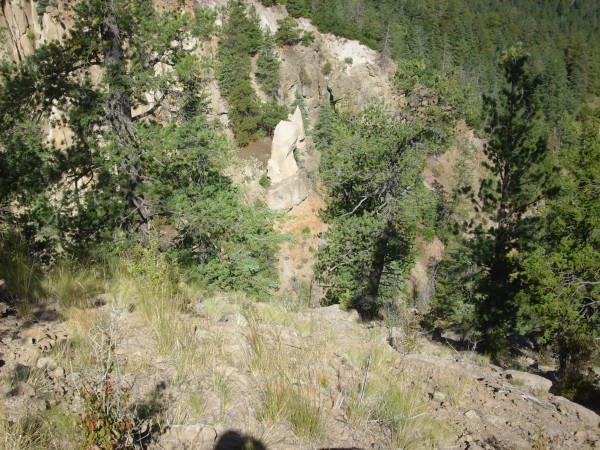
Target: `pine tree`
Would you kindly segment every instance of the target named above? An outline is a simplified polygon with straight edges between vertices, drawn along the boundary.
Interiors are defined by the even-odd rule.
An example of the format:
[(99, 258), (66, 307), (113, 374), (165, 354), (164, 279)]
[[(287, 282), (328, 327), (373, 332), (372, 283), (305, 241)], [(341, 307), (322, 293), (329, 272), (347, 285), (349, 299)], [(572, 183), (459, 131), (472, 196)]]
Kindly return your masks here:
[(539, 119), (539, 106), (535, 97), (540, 81), (527, 73), (527, 57), (519, 49), (513, 48), (503, 54), (501, 61), (506, 83), (498, 98), (484, 97), (484, 109), (487, 113), (485, 130), (488, 141), (484, 150), (490, 162), (484, 164), (491, 175), (483, 181), (479, 194), (484, 210), (490, 213), (493, 224), (488, 230), (479, 229), (479, 233), (483, 233), (482, 245), (488, 248), (481, 253), (488, 275), (484, 288), (486, 298), (478, 305), (482, 331), (486, 337), (486, 343), (490, 348), (505, 345), (502, 335), (513, 320), (516, 312), (513, 300), (515, 286), (511, 278), (514, 268), (512, 254), (513, 250), (522, 251), (534, 242), (535, 216), (530, 213), (543, 197), (550, 172), (544, 164), (547, 149), (542, 126)]
[(571, 132), (575, 138), (572, 143), (567, 143), (559, 152), (561, 171), (558, 175), (560, 191), (540, 208), (544, 218), (541, 224), (542, 236), (538, 245), (519, 255), (519, 276), (524, 284), (517, 298), (521, 306), (520, 322), (522, 330), (532, 335), (552, 348), (557, 356), (564, 392), (575, 398), (583, 393), (578, 391), (592, 360), (600, 351), (600, 293), (598, 278), (600, 270), (600, 163), (600, 144), (598, 138), (600, 113), (581, 126), (577, 124)]
[[(148, 116), (162, 107), (162, 103), (175, 88), (177, 80), (169, 74), (156, 74), (153, 66), (158, 63), (174, 66), (184, 58), (178, 48), (171, 48), (171, 42), (182, 40), (186, 24), (193, 20), (191, 16), (157, 15), (149, 1), (127, 2), (112, 0), (108, 2), (86, 2), (77, 6), (76, 22), (65, 44), (53, 43), (40, 48), (19, 67), (4, 69), (4, 98), (19, 99), (38, 117), (48, 119), (52, 104), (62, 108), (67, 118), (65, 125), (73, 132), (73, 143), (64, 151), (52, 148), (41, 152), (53, 156), (44, 158), (46, 165), (60, 174), (45, 189), (43, 204), (56, 203), (51, 197), (61, 191), (61, 214), (46, 218), (46, 229), (52, 229), (53, 239), (58, 239), (63, 246), (70, 243), (68, 224), (74, 216), (81, 223), (73, 225), (81, 231), (83, 227), (89, 228), (89, 233), (101, 233), (104, 228), (120, 227), (146, 239), (149, 232), (149, 222), (159, 213), (143, 192), (148, 177), (144, 166), (147, 150), (140, 145), (136, 128)], [(3, 120), (4, 136), (8, 139), (19, 131), (19, 124), (26, 118), (15, 110), (21, 106), (9, 100), (2, 102), (2, 117), (13, 116), (13, 120)], [(97, 214), (105, 209), (96, 204), (100, 199), (84, 187), (97, 182), (105, 184), (102, 188), (120, 196), (111, 206), (111, 220)], [(91, 66), (101, 66), (105, 75), (100, 86), (94, 86), (88, 77)], [(148, 87), (163, 94), (150, 105), (138, 94)], [(132, 109), (147, 105), (147, 112), (134, 116)], [(103, 191), (104, 201), (111, 195)], [(139, 35), (146, 35), (142, 42)], [(29, 150), (18, 148), (16, 152)]]
[(278, 45), (288, 45), (290, 46), (298, 44), (300, 41), (302, 36), (302, 32), (298, 29), (298, 25), (297, 21), (290, 16), (286, 16), (286, 17), (277, 21), (278, 29), (275, 34), (274, 37)]
[(280, 69), (281, 63), (275, 51), (275, 42), (272, 34), (267, 30), (263, 36), (263, 41), (260, 49), (258, 53), (256, 63), (257, 63), (256, 78), (265, 93), (272, 98), (276, 98), (278, 94), (280, 86)]
[(271, 97), (276, 95), (279, 87), (279, 64), (270, 35), (263, 35), (259, 25), (259, 19), (254, 8), (249, 9), (239, 0), (230, 0), (227, 6), (219, 48), (217, 74), (221, 93), (229, 104), (229, 119), (238, 145), (245, 146), (258, 137), (272, 133), (277, 122), (286, 118), (285, 108), (279, 107), (273, 102), (262, 104), (252, 85), (250, 77), (251, 65), (251, 56), (257, 53), (257, 79)]
[(324, 101), (320, 107), (319, 113), (313, 134), (314, 136), (314, 142), (317, 149), (321, 152), (328, 152), (330, 146), (335, 138), (335, 128), (337, 120), (336, 119), (335, 113), (329, 101)]
[(432, 226), (435, 219), (436, 203), (435, 194), (426, 188), (422, 180), (422, 174), (428, 154), (443, 150), (448, 143), (455, 118), (452, 107), (444, 104), (443, 97), (451, 98), (442, 77), (434, 76), (428, 79), (432, 84), (428, 88), (416, 81), (413, 86), (416, 97), (396, 114), (391, 114), (379, 103), (354, 114), (345, 113), (337, 122), (332, 139), (326, 136), (326, 119), (329, 115), (327, 109), (322, 109), (321, 124), (317, 126), (318, 141), (322, 143), (321, 176), (327, 188), (327, 209), (323, 216), (331, 226), (324, 236), (325, 245), (320, 249), (316, 269), (320, 281), (328, 287), (327, 295), (329, 299), (358, 309), (363, 315), (374, 316), (383, 302), (394, 299), (400, 290), (413, 262), (415, 241), (418, 230), (424, 226)]
[(309, 17), (309, 12), (311, 11), (311, 7), (310, 3), (306, 0), (286, 0), (286, 8), (289, 13), (293, 17)]
[(309, 132), (310, 124), (307, 108), (306, 107), (306, 103), (301, 88), (296, 88), (294, 95), (294, 100), (290, 106), (289, 113), (293, 114), (298, 107), (301, 113), (304, 129)]
[[(182, 47), (186, 38), (206, 39), (212, 30), (215, 14), (199, 11), (195, 14), (157, 13), (150, 0), (112, 0), (83, 2), (77, 5), (74, 27), (62, 43), (56, 42), (40, 47), (20, 65), (3, 65), (0, 92), (0, 128), (2, 179), (0, 183), (2, 220), (26, 238), (37, 255), (83, 257), (105, 252), (116, 252), (138, 241), (146, 242), (154, 230), (169, 230), (170, 239), (161, 241), (163, 249), (194, 266), (204, 283), (227, 287), (235, 286), (255, 292), (272, 287), (276, 277), (272, 268), (277, 239), (273, 234), (269, 213), (260, 208), (254, 209), (240, 205), (235, 187), (222, 173), (228, 162), (230, 151), (226, 139), (207, 118), (207, 103), (203, 93), (206, 77), (203, 61)], [(61, 125), (70, 131), (73, 137), (65, 142), (45, 142), (44, 129), (54, 108), (60, 109), (64, 117)], [(91, 69), (101, 69), (102, 80), (92, 82), (90, 74)]]

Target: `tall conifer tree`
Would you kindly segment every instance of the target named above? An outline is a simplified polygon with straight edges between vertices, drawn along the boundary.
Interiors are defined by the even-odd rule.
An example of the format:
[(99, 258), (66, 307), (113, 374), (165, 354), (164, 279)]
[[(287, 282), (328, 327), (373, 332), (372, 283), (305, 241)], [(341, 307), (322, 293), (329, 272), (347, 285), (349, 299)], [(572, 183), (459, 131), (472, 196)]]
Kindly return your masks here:
[(531, 212), (543, 197), (544, 191), (549, 173), (544, 163), (548, 151), (539, 114), (540, 109), (536, 97), (536, 91), (540, 81), (527, 72), (527, 57), (518, 48), (513, 48), (503, 54), (500, 64), (504, 74), (505, 84), (497, 98), (484, 96), (484, 108), (487, 118), (484, 130), (488, 141), (484, 150), (489, 162), (483, 163), (491, 175), (483, 181), (479, 194), (484, 210), (489, 213), (492, 224), (489, 228), (479, 230), (483, 235), (482, 245), (490, 247), (481, 252), (487, 272), (484, 300), (479, 304), (482, 330), (490, 347), (501, 345), (504, 326), (514, 320), (516, 306), (513, 301), (515, 287), (511, 277), (514, 270), (512, 252), (521, 250), (532, 244), (535, 237), (533, 225), (536, 218)]

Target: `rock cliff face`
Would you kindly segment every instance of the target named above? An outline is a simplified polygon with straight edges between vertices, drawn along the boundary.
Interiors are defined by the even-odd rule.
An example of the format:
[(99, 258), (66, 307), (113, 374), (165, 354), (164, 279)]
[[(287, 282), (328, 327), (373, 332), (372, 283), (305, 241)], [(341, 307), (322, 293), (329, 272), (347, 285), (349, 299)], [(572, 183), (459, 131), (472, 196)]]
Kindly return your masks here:
[(321, 102), (329, 100), (329, 87), (336, 100), (340, 100), (341, 104), (351, 109), (361, 108), (373, 98), (388, 102), (392, 104), (398, 100), (388, 79), (395, 71), (395, 64), (383, 65), (379, 63), (379, 54), (356, 41), (352, 41), (329, 34), (321, 34), (308, 20), (300, 19), (300, 27), (315, 34), (315, 42), (307, 47), (300, 45), (279, 49), (282, 62), (282, 96), (285, 103), (292, 103), (297, 89), (301, 92), (304, 99), (310, 120), (315, 122)]
[[(281, 88), (278, 100), (281, 104), (291, 105), (295, 99), (296, 92), (300, 92), (305, 104), (309, 120), (313, 125), (316, 120), (320, 103), (329, 99), (329, 90), (336, 99), (349, 108), (359, 108), (373, 98), (389, 101), (392, 105), (397, 100), (389, 82), (389, 77), (395, 70), (394, 64), (380, 65), (378, 53), (354, 41), (349, 41), (330, 34), (321, 34), (308, 20), (299, 19), (300, 28), (314, 33), (315, 41), (308, 48), (301, 45), (283, 47), (278, 49), (281, 62)], [(6, 57), (13, 61), (20, 61), (41, 44), (62, 39), (73, 23), (71, 10), (74, 0), (55, 2), (27, 0), (0, 0), (0, 34), (6, 45), (0, 47), (0, 57)], [(259, 1), (247, 2), (256, 8), (263, 27), (277, 31), (277, 21), (288, 15), (283, 5), (265, 8)], [(227, 111), (215, 83), (210, 83), (208, 90), (215, 116), (227, 127)], [(227, 0), (185, 0), (185, 6), (188, 10), (191, 5), (213, 8), (226, 6)], [(179, 2), (171, 0), (154, 0), (158, 8), (171, 9), (179, 7)], [(216, 56), (217, 40), (209, 48), (205, 48), (205, 56), (212, 57)]]
[(67, 7), (74, 2), (68, 1), (61, 1), (61, 9), (46, 1), (16, 0), (1, 0), (0, 29), (4, 30), (4, 40), (5, 44), (0, 51), (0, 56), (7, 57), (13, 61), (20, 61), (41, 44), (61, 39), (67, 30), (72, 24), (72, 17), (66, 11), (71, 9)]

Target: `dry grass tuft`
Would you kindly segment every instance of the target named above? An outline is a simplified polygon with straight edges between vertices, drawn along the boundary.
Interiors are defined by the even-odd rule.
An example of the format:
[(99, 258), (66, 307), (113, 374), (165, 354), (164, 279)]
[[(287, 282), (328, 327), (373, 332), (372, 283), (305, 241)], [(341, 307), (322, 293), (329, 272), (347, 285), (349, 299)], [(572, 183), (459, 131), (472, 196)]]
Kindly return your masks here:
[[(0, 242), (0, 293), (5, 297), (15, 304), (17, 312), (20, 317), (26, 318), (30, 317), (32, 307), (38, 303), (44, 300), (46, 296), (42, 282), (43, 278), (40, 271), (37, 266), (26, 257), (26, 253), (20, 249), (6, 248), (11, 246), (4, 242)], [(6, 236), (0, 232), (0, 240)]]
[(8, 415), (4, 408), (3, 402), (0, 402), (0, 450), (45, 450), (49, 448), (74, 449), (77, 438), (73, 424), (75, 419), (72, 413), (67, 409), (57, 405), (45, 410), (31, 413), (14, 420), (9, 419)]
[(21, 366), (17, 370), (10, 374), (6, 375), (6, 382), (11, 389), (21, 382), (25, 383), (33, 387), (37, 395), (41, 395), (53, 392), (53, 384), (46, 376), (44, 370), (25, 366)]
[(287, 422), (297, 436), (314, 442), (323, 437), (325, 429), (323, 410), (323, 400), (320, 394), (324, 376), (318, 361), (312, 358), (301, 348), (294, 348), (284, 342), (275, 329), (261, 326), (260, 317), (256, 310), (250, 309), (247, 315), (250, 330), (249, 343), (250, 350), (249, 364), (261, 388), (261, 402), (255, 411), (255, 417), (259, 421), (272, 426), (282, 419)]
[(401, 378), (381, 376), (373, 373), (366, 385), (359, 383), (354, 391), (350, 393), (346, 408), (351, 421), (358, 426), (365, 425), (369, 422), (374, 421), (383, 425), (389, 429), (391, 434), (390, 447), (403, 449), (431, 447), (444, 440), (446, 432), (440, 424), (428, 416), (426, 409), (426, 395), (420, 390)]
[(360, 375), (355, 377), (353, 386), (346, 392), (344, 405), (351, 423), (358, 427), (363, 427), (370, 423), (379, 423), (390, 430), (390, 448), (401, 448), (406, 449), (415, 448), (434, 447), (446, 438), (446, 430), (427, 414), (427, 395), (422, 389), (410, 382), (414, 377), (402, 372), (398, 368), (398, 354), (389, 347), (385, 341), (385, 330), (372, 329), (366, 336), (368, 342), (355, 348), (347, 348), (344, 355), (351, 364), (360, 369)]
[(67, 264), (59, 264), (45, 277), (44, 281), (45, 289), (49, 296), (64, 308), (76, 307), (83, 309), (94, 306), (95, 302), (95, 297), (104, 292), (105, 277), (103, 273), (98, 270), (90, 268), (85, 268), (74, 269)]
[(117, 311), (136, 309), (150, 325), (157, 343), (158, 352), (163, 356), (173, 360), (180, 375), (186, 377), (201, 368), (202, 361), (199, 354), (200, 343), (196, 337), (195, 328), (190, 317), (184, 314), (189, 304), (194, 300), (193, 291), (182, 283), (182, 275), (177, 266), (152, 246), (148, 248), (138, 248), (131, 257), (121, 259), (118, 265), (114, 268), (110, 291), (113, 305)]
[(455, 376), (451, 376), (446, 382), (443, 388), (443, 392), (447, 394), (451, 404), (455, 407), (461, 407), (465, 402), (465, 398), (469, 387), (470, 379), (464, 376), (457, 375)]

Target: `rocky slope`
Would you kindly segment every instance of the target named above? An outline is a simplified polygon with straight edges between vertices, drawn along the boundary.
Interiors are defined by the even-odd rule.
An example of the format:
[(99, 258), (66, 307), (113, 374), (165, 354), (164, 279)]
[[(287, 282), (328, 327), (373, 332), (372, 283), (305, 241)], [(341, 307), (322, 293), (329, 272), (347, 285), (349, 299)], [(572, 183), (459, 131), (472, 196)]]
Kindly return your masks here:
[[(81, 402), (80, 394), (95, 368), (64, 357), (67, 352), (95, 351), (101, 333), (110, 332), (119, 377), (114, 376), (114, 385), (131, 386), (130, 399), (138, 414), (152, 402), (152, 411), (144, 416), (146, 430), (154, 430), (148, 448), (193, 449), (231, 448), (218, 443), (238, 434), (254, 437), (269, 449), (354, 448), (372, 449), (407, 448), (484, 449), (594, 449), (600, 442), (600, 416), (548, 391), (552, 383), (548, 379), (523, 372), (505, 371), (471, 352), (462, 352), (422, 339), (408, 329), (389, 328), (380, 323), (362, 324), (355, 313), (340, 311), (338, 307), (293, 310), (280, 304), (250, 304), (237, 297), (204, 297), (178, 318), (193, 327), (192, 341), (198, 357), (190, 367), (182, 367), (182, 361), (161, 352), (159, 342), (149, 323), (136, 311), (118, 310), (114, 298), (104, 297), (105, 305), (88, 311), (43, 309), (36, 311), (28, 322), (9, 314), (0, 319), (3, 403), (10, 420), (42, 412), (50, 402), (70, 398), (71, 408)], [(303, 402), (293, 416), (286, 407), (299, 399)], [(72, 448), (72, 444), (66, 441), (61, 448)], [(314, 420), (313, 427), (302, 414)]]

